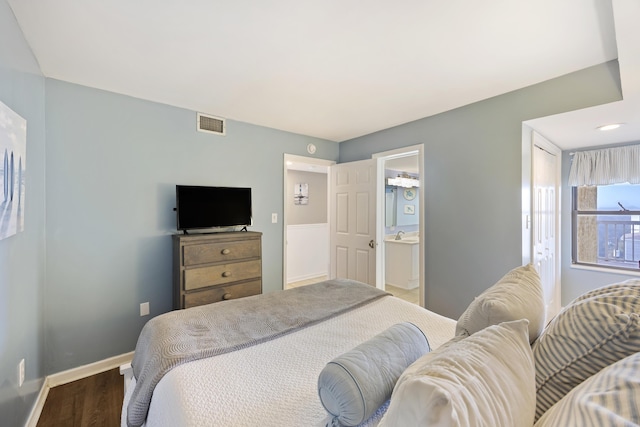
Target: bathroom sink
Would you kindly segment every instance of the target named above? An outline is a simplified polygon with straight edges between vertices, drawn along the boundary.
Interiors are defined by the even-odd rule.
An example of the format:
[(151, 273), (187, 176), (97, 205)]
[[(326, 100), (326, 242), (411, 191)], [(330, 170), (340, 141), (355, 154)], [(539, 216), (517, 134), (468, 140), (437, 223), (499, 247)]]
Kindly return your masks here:
[(402, 236), (400, 240), (396, 240), (393, 236), (386, 239), (387, 242), (401, 243), (408, 244), (414, 244), (419, 243), (419, 236), (415, 236), (409, 235), (411, 236)]
[(419, 237), (417, 236), (412, 236), (404, 237), (404, 235), (400, 241), (415, 243), (418, 243), (419, 241)]

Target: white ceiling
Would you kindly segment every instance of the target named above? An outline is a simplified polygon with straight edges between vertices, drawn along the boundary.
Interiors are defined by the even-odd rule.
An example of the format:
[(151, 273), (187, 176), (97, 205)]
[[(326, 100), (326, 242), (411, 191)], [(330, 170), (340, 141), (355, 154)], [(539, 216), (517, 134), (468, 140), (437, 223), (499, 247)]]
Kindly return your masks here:
[[(616, 39), (623, 96), (623, 100), (612, 103), (557, 115), (528, 121), (527, 124), (565, 150), (569, 150), (594, 146), (619, 143), (640, 141), (640, 24), (640, 0), (613, 0), (613, 5)], [(595, 128), (609, 123), (619, 123), (623, 124), (619, 129), (603, 132)]]
[[(592, 66), (620, 57), (625, 99), (628, 91), (640, 92), (639, 73), (624, 73), (638, 66), (637, 57), (625, 58), (623, 54), (637, 55), (640, 32), (629, 24), (640, 19), (637, 0), (544, 0), (530, 1), (498, 0), (402, 0), (398, 2), (327, 0), (274, 0), (259, 2), (207, 0), (107, 0), (8, 0), (45, 76), (237, 120), (336, 141), (341, 141), (438, 113)], [(561, 136), (555, 142), (563, 148), (573, 148), (562, 141), (573, 141), (569, 127), (586, 125), (578, 118), (570, 126), (554, 124), (551, 119), (530, 125), (543, 127), (547, 137)], [(624, 117), (627, 122), (638, 121), (638, 117)], [(619, 21), (627, 26), (617, 28)]]

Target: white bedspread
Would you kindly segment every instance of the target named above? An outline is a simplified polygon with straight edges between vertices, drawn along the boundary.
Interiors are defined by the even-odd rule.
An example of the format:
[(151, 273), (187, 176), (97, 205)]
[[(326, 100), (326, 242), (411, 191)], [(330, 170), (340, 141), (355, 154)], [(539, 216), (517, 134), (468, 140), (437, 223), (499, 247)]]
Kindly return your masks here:
[[(322, 406), (317, 393), (317, 381), (319, 373), (330, 360), (399, 322), (408, 321), (420, 327), (428, 338), (431, 348), (435, 349), (454, 335), (455, 321), (436, 314), (394, 297), (385, 297), (367, 305), (319, 324), (265, 343), (230, 353), (188, 363), (174, 368), (156, 385), (145, 427), (189, 427), (220, 426), (228, 427), (271, 426), (285, 427), (322, 426), (328, 415)], [(123, 414), (129, 397), (127, 392)]]

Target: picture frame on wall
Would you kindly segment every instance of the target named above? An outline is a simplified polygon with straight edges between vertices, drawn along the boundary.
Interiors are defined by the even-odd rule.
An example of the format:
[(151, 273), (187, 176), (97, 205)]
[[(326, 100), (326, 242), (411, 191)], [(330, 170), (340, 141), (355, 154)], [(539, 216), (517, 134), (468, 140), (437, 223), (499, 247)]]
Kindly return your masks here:
[(26, 133), (27, 127), (26, 120), (12, 110), (0, 100), (0, 156), (2, 160), (0, 166), (0, 240), (4, 239), (24, 230), (24, 211), (26, 186), (25, 185), (26, 159)]
[(415, 207), (414, 205), (406, 204), (408, 205), (404, 205), (404, 214), (413, 215), (415, 214)]
[(309, 202), (308, 183), (296, 183), (294, 186), (294, 205), (308, 205)]
[(405, 188), (403, 192), (403, 197), (407, 200), (409, 201), (414, 200), (417, 194), (417, 190), (414, 188)]

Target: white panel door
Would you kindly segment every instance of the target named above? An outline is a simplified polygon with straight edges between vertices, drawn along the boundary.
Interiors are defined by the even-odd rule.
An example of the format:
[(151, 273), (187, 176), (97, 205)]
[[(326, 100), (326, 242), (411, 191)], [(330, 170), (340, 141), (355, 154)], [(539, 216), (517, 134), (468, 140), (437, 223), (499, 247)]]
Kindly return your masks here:
[(330, 263), (331, 277), (353, 279), (376, 286), (376, 163), (375, 159), (361, 161), (339, 164), (331, 166), (330, 211), (330, 229), (331, 236)]
[(540, 276), (544, 291), (545, 297), (546, 320), (549, 320), (558, 313), (561, 307), (561, 301), (559, 275), (559, 235), (558, 231), (559, 219), (558, 203), (559, 199), (558, 155), (548, 151), (549, 146), (542, 147), (538, 136), (534, 141), (532, 157), (533, 185), (533, 219), (532, 224), (533, 262)]

